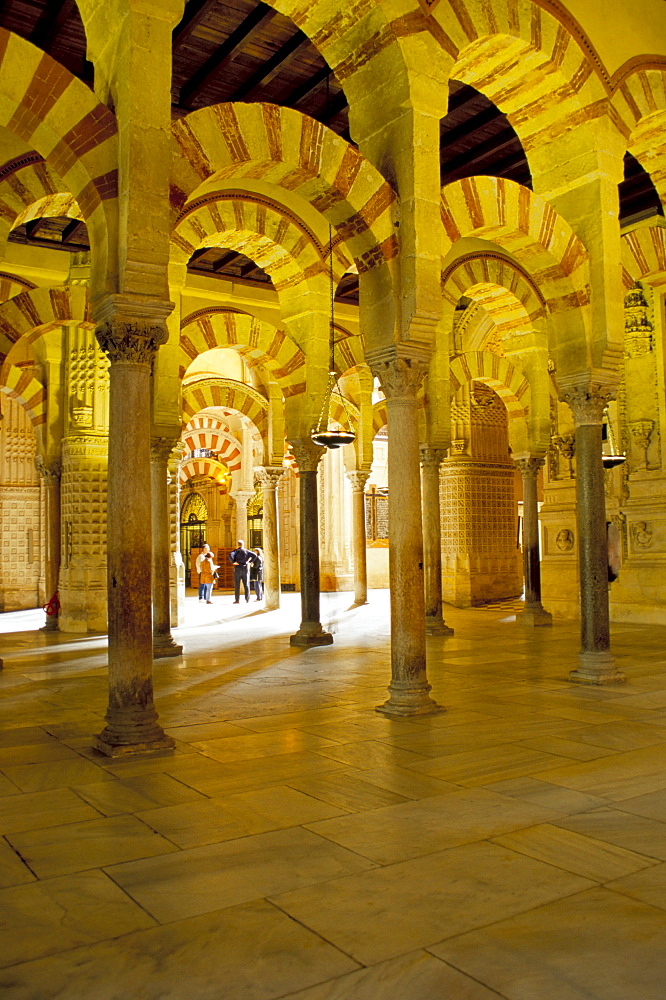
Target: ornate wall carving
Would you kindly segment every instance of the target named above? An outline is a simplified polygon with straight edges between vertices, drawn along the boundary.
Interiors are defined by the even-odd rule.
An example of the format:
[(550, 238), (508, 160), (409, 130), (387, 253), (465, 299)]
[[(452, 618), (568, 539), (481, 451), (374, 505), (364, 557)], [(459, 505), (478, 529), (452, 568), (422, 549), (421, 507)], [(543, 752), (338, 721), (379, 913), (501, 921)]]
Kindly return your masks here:
[(3, 421), (0, 433), (0, 570), (0, 610), (5, 611), (36, 607), (41, 603), (39, 589), (42, 541), (39, 476), (35, 465), (36, 448), (34, 431), (23, 407), (11, 398), (3, 397)]

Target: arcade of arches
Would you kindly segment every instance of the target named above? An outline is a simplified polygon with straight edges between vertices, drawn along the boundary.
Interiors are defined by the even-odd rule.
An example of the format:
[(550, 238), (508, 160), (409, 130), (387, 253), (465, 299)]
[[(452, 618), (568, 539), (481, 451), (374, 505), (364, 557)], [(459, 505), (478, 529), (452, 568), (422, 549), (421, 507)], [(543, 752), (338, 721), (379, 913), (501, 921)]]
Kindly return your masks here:
[[(625, 681), (613, 654), (613, 623), (666, 625), (666, 367), (665, 363), (666, 203), (666, 13), (662, 0), (626, 4), (565, 0), (362, 0), (343, 10), (328, 0), (268, 0), (324, 61), (349, 108), (347, 133), (245, 87), (248, 97), (172, 111), (172, 44), (184, 16), (195, 45), (198, 0), (75, 0), (91, 69), (88, 82), (21, 35), (0, 27), (0, 244), (5, 258), (0, 266), (0, 611), (40, 607), (56, 595), (45, 629), (65, 636), (108, 632), (108, 711), (93, 751), (111, 758), (171, 750), (153, 699), (153, 659), (183, 653), (172, 631), (183, 624), (195, 556), (205, 539), (224, 558), (239, 537), (265, 550), (265, 609), (276, 611), (287, 592), (300, 593), (301, 626), (283, 643), (305, 648), (335, 643), (320, 614), (320, 594), (351, 590), (359, 608), (373, 589), (390, 589), (391, 658), (385, 669), (388, 696), (378, 711), (392, 720), (439, 714), (425, 667), (428, 635), (447, 642), (449, 612), (525, 596), (518, 623), (532, 637), (580, 622), (580, 649), (561, 675), (591, 688)], [(524, 180), (513, 180), (500, 144), (480, 173), (451, 166), (442, 186), (441, 126), (463, 89), (502, 116)], [(355, 440), (339, 450), (323, 450), (311, 440), (327, 386), (331, 329), (338, 386), (330, 414), (337, 427), (349, 421)], [(629, 154), (650, 193), (650, 206), (622, 215), (620, 202)], [(230, 258), (242, 261), (235, 276), (223, 270)]]

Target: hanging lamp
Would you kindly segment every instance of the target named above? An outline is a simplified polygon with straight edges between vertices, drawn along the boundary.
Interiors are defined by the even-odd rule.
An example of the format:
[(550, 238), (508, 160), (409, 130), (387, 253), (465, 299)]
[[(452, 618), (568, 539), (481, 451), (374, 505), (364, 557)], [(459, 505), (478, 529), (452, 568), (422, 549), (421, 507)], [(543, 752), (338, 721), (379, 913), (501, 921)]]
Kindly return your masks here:
[(608, 407), (604, 408), (604, 416), (606, 420), (604, 427), (606, 431), (605, 436), (610, 450), (609, 453), (602, 453), (602, 464), (605, 469), (611, 469), (625, 462), (626, 460), (626, 454), (619, 453), (613, 431)]
[[(330, 299), (330, 332), (329, 341), (330, 355), (328, 381), (318, 422), (311, 434), (311, 439), (315, 444), (330, 449), (335, 449), (353, 442), (356, 436), (351, 427), (351, 418), (345, 399), (340, 389), (335, 369), (335, 332), (334, 313), (335, 287), (333, 271), (333, 251), (332, 228), (329, 223), (329, 263)], [(338, 396), (341, 401), (346, 415), (347, 429), (333, 427), (333, 421), (331, 412), (334, 396)]]

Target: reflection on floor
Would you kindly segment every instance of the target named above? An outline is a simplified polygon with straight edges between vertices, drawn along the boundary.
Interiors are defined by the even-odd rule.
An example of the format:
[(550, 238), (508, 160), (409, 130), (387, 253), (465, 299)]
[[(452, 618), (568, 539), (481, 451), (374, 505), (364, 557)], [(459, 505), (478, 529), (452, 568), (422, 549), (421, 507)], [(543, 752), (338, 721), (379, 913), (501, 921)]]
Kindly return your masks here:
[(386, 592), (372, 592), (370, 605), (350, 611), (350, 595), (323, 595), (323, 618), (335, 632), (335, 645), (306, 651), (289, 647), (286, 637), (299, 625), (298, 595), (285, 595), (283, 611), (264, 613), (258, 605), (234, 607), (225, 595), (209, 607), (189, 599), (189, 625), (176, 633), (186, 649), (182, 659), (155, 661), (155, 681), (161, 720), (178, 742), (175, 754), (112, 764), (88, 749), (105, 711), (104, 637), (1, 634), (0, 717), (0, 988), (10, 1000), (238, 1000), (492, 1000), (662, 1000), (666, 896), (666, 628), (618, 625), (613, 644), (628, 685), (598, 690), (571, 686), (565, 680), (576, 659), (579, 631), (574, 623), (529, 631), (504, 610), (446, 611), (456, 636), (428, 638), (430, 680), (437, 700), (448, 708), (442, 715), (393, 722), (373, 712), (389, 681), (388, 604)]

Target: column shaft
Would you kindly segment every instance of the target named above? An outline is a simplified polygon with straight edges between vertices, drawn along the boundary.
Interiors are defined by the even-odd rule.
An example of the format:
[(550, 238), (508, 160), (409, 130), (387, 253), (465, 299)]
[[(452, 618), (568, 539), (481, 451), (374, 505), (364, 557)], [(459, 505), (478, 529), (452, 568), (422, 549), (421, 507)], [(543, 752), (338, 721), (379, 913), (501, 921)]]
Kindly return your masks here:
[(423, 528), (425, 580), (425, 616), (427, 634), (452, 635), (455, 631), (444, 623), (442, 609), (442, 564), (441, 541), (440, 480), (440, 468), (443, 455), (441, 451), (430, 448), (421, 448), (423, 495), (423, 507), (422, 512)]
[[(61, 466), (59, 461), (47, 465), (39, 456), (36, 464), (44, 484), (45, 496), (45, 596), (47, 605), (57, 593), (58, 588), (61, 552), (61, 513), (60, 494)], [(47, 614), (45, 623), (41, 630), (48, 631), (59, 630), (57, 610), (55, 614)]]
[(371, 365), (372, 372), (379, 377), (385, 394), (388, 420), (389, 544), (390, 599), (391, 613), (391, 656), (392, 678), (388, 689), (390, 696), (387, 702), (376, 709), (382, 713), (391, 716), (406, 716), (442, 711), (441, 707), (429, 697), (430, 686), (426, 672), (425, 612), (418, 419), (418, 406), (416, 394), (425, 373), (425, 366), (402, 358)]
[(297, 633), (290, 637), (290, 644), (296, 646), (325, 645), (333, 643), (333, 636), (323, 630), (320, 620), (319, 537), (319, 524), (317, 478), (317, 468), (322, 449), (302, 444), (293, 444), (293, 450), (299, 466), (300, 532), (299, 536), (300, 558), (300, 583), (302, 620)]
[(544, 461), (540, 456), (535, 458), (519, 459), (515, 463), (521, 469), (523, 500), (523, 522), (522, 529), (523, 563), (525, 594), (525, 611), (518, 617), (522, 623), (535, 626), (552, 625), (552, 616), (544, 610), (541, 601), (541, 586), (537, 479), (539, 470)]
[(257, 474), (262, 487), (263, 501), (264, 590), (266, 610), (277, 610), (280, 606), (281, 585), (280, 578), (279, 525), (277, 498), (277, 485), (284, 472), (282, 467), (257, 469)]
[(182, 654), (182, 646), (176, 643), (171, 635), (170, 550), (170, 514), (168, 461), (174, 442), (163, 438), (156, 438), (151, 443), (151, 480), (153, 557), (152, 562), (153, 606), (153, 653), (155, 657), (176, 656)]
[(352, 532), (354, 572), (354, 604), (362, 605), (367, 603), (367, 549), (365, 499), (365, 485), (370, 473), (356, 470), (346, 474), (352, 486)]
[(564, 393), (562, 398), (572, 407), (576, 428), (576, 488), (581, 614), (581, 646), (578, 669), (570, 672), (570, 681), (596, 685), (624, 681), (626, 677), (617, 669), (610, 647), (608, 564), (605, 513), (604, 474), (602, 460), (602, 424), (604, 407), (611, 393), (596, 387), (578, 387)]
[(134, 324), (107, 324), (97, 330), (101, 345), (110, 357), (109, 461), (108, 498), (108, 617), (109, 703), (106, 715), (106, 728), (94, 740), (95, 748), (108, 756), (170, 748), (175, 744), (159, 727), (153, 699), (152, 661), (153, 655), (151, 574), (152, 566), (150, 442), (150, 365), (156, 346), (156, 330), (149, 328), (145, 336), (136, 337)]

